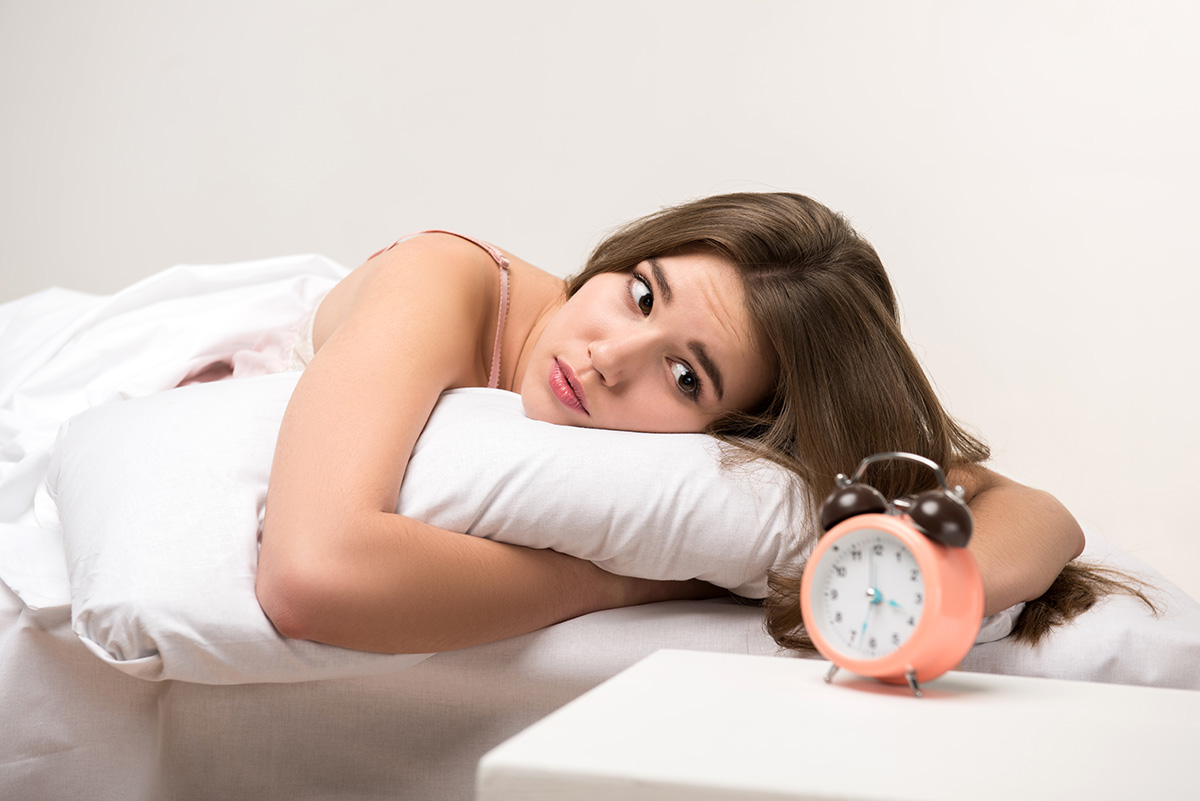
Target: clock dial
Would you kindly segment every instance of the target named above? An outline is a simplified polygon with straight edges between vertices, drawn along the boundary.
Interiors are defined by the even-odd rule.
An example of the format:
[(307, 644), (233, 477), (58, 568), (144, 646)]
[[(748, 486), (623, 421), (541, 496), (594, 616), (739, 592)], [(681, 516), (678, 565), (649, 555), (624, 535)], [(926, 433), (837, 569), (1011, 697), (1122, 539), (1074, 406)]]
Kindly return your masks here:
[(812, 596), (815, 619), (809, 624), (818, 626), (828, 642), (845, 653), (860, 659), (876, 659), (892, 653), (904, 644), (916, 629), (924, 609), (925, 595), (924, 577), (912, 553), (898, 538), (883, 530), (867, 527), (848, 532), (827, 550), (816, 567)]

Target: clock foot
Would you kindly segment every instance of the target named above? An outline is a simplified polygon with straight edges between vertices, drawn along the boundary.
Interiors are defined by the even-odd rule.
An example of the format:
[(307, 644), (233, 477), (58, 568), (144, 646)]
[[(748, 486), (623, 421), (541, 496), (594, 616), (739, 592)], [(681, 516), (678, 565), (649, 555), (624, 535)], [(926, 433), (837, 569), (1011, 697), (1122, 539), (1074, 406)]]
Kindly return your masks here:
[(840, 668), (835, 664), (833, 664), (825, 676), (823, 680), (827, 683), (831, 683), (833, 678)]
[(923, 696), (923, 693), (918, 684), (915, 670), (910, 669), (905, 672), (905, 677), (911, 690), (915, 697), (919, 698)]

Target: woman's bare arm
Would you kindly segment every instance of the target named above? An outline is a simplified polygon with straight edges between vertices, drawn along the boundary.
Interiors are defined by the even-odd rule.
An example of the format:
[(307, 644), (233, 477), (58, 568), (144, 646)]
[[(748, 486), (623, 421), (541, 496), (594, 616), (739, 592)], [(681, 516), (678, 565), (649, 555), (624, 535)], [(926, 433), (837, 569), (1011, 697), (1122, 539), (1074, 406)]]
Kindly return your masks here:
[(980, 568), (985, 590), (985, 615), (993, 614), (1021, 602), (1034, 599), (1046, 591), (1065, 565), (1083, 551), (1085, 535), (1071, 513), (1050, 494), (1021, 484), (983, 467), (974, 466), (950, 471), (950, 483), (962, 485), (975, 520), (975, 533), (969, 546)]
[(493, 542), (446, 531), (393, 513), (410, 452), (442, 390), (485, 383), (495, 322), (495, 265), (479, 248), (452, 237), (428, 236), (408, 241), (357, 269), (332, 295), (332, 320), (324, 306), (319, 321), (329, 333), (294, 391), (281, 428), (269, 486), (257, 584), (259, 602), (282, 634), (367, 650), (416, 653), (457, 648), (519, 634), (590, 611), (673, 597), (692, 597), (712, 592), (701, 583), (658, 583), (615, 576), (569, 556)]
[(259, 595), (278, 629), (286, 636), (371, 651), (394, 653), (422, 653), (451, 650), (519, 635), (592, 611), (674, 598), (710, 596), (713, 588), (698, 582), (654, 582), (615, 576), (585, 561), (548, 550), (529, 549), (445, 531), (405, 517), (381, 512), (349, 525), (343, 547), (325, 550), (296, 577), (276, 577), (260, 585)]

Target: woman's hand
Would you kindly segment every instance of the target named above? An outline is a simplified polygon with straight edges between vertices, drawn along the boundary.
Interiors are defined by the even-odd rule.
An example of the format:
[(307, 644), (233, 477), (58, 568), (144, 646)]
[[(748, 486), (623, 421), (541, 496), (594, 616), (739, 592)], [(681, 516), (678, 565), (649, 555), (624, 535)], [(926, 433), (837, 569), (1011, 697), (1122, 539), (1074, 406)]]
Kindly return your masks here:
[(1082, 530), (1070, 512), (1050, 494), (1021, 484), (980, 466), (971, 466), (950, 471), (948, 478), (951, 484), (961, 485), (974, 517), (974, 535), (969, 547), (975, 557), (982, 575), (985, 593), (985, 615), (994, 614), (1015, 604), (1036, 598), (1046, 591), (1067, 563), (1082, 553), (1085, 544)]

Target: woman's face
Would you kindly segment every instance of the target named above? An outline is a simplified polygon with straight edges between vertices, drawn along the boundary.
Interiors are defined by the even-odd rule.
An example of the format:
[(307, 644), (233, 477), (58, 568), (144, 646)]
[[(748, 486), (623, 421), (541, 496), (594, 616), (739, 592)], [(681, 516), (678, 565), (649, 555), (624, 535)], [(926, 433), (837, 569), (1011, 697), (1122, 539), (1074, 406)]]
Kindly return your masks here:
[(700, 432), (723, 411), (751, 409), (767, 396), (773, 371), (754, 343), (741, 280), (733, 266), (715, 254), (690, 254), (646, 260), (630, 272), (601, 274), (591, 279), (555, 313), (535, 344), (520, 389), (527, 417), (565, 425), (651, 432)]

